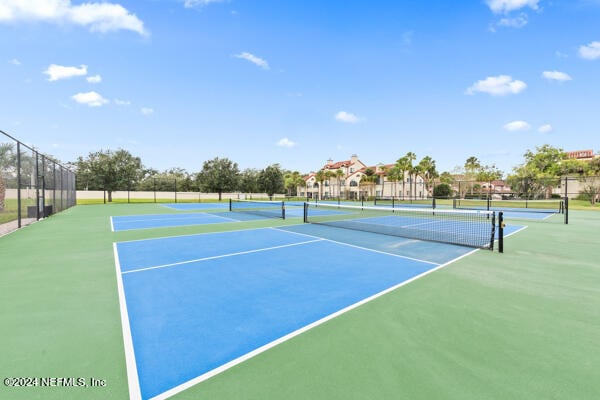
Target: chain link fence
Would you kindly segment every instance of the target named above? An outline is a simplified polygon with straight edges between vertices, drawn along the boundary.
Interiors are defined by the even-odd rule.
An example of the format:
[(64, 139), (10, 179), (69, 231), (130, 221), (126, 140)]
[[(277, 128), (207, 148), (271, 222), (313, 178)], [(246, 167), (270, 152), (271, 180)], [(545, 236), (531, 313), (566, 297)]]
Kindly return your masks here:
[(44, 218), (73, 206), (76, 204), (76, 177), (74, 173), (48, 156), (43, 154), (19, 141), (3, 131), (0, 131), (0, 235), (7, 233), (38, 220)]

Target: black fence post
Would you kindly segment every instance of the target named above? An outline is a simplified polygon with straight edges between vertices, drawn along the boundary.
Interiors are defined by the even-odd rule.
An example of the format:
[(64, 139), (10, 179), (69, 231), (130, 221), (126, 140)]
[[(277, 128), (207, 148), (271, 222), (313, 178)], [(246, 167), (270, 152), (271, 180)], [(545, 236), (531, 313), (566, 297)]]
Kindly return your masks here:
[(503, 251), (504, 227), (505, 225), (503, 217), (503, 213), (501, 210), (498, 214), (498, 247), (499, 253), (503, 253)]
[(21, 208), (22, 204), (21, 193), (21, 155), (20, 142), (17, 141), (17, 206), (18, 210), (17, 212), (18, 224), (18, 228), (22, 228), (22, 221), (21, 223), (22, 216), (22, 212)]

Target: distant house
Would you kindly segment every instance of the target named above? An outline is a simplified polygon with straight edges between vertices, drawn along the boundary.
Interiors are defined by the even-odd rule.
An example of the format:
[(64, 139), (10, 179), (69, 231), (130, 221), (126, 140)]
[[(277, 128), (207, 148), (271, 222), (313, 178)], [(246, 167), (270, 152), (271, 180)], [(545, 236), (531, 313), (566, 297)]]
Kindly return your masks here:
[(594, 159), (594, 155), (593, 150), (579, 150), (575, 151), (568, 151), (566, 156), (570, 159), (574, 159), (586, 161), (590, 161)]
[[(431, 188), (427, 188), (422, 177), (411, 177), (408, 173), (404, 173), (404, 178), (397, 181), (390, 180), (388, 173), (396, 164), (380, 164), (373, 166), (369, 166), (360, 160), (357, 155), (353, 154), (350, 159), (335, 162), (331, 159), (320, 169), (330, 176), (319, 183), (316, 172), (312, 172), (304, 177), (305, 187), (297, 187), (297, 193), (302, 197), (306, 197), (310, 199), (323, 199), (340, 197), (346, 199), (357, 199), (375, 196), (380, 197), (415, 198), (424, 198), (431, 195)], [(366, 185), (362, 179), (368, 169), (372, 170), (377, 177), (376, 182)]]
[(454, 194), (459, 197), (463, 197), (470, 194), (475, 194), (475, 192), (487, 195), (489, 192), (494, 197), (499, 199), (503, 196), (506, 196), (512, 193), (512, 188), (503, 180), (495, 180), (491, 182), (481, 182), (466, 179), (465, 175), (457, 175), (453, 175), (454, 183), (450, 186)]

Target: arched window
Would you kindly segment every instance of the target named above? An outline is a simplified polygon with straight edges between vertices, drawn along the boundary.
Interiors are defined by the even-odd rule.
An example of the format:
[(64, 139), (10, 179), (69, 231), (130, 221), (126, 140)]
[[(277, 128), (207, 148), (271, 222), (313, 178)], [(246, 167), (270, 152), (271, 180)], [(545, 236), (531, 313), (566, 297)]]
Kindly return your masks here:
[(354, 187), (358, 186), (357, 182), (354, 180), (353, 179), (350, 183), (351, 188), (352, 187)]

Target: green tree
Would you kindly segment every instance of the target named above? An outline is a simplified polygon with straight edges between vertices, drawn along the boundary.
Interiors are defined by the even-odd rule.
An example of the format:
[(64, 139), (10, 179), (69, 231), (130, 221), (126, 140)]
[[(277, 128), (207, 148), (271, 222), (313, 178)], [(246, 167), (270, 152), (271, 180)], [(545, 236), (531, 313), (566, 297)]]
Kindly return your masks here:
[(451, 196), (452, 190), (450, 185), (446, 183), (440, 183), (434, 187), (433, 193), (434, 197), (439, 198), (447, 198)]
[(547, 144), (536, 148), (535, 152), (529, 150), (524, 154), (525, 162), (513, 169), (513, 173), (507, 179), (513, 190), (518, 192), (522, 196), (529, 198), (549, 198), (553, 188), (557, 185), (561, 175), (565, 174), (566, 153), (561, 149), (555, 148)]
[(455, 183), (455, 179), (453, 175), (449, 172), (447, 171), (445, 171), (441, 173), (439, 177), (440, 182), (446, 184), (450, 186)]
[(260, 191), (259, 187), (258, 178), (259, 172), (257, 169), (247, 168), (240, 173), (239, 177), (238, 190), (244, 193), (257, 193)]
[(487, 189), (488, 196), (491, 195), (492, 185), (491, 186), (492, 181), (497, 180), (502, 178), (503, 172), (497, 169), (495, 165), (490, 166), (486, 165), (485, 166), (481, 166), (476, 175), (476, 180), (482, 182), (488, 183), (488, 191)]
[(171, 169), (160, 172), (151, 169), (146, 171), (146, 175), (137, 186), (137, 190), (152, 191), (162, 191), (171, 192), (175, 191), (182, 192), (198, 191), (197, 185), (192, 176), (185, 169), (179, 168), (171, 168)]
[(288, 172), (284, 174), (284, 183), (288, 196), (297, 196), (297, 188), (304, 185), (304, 180), (301, 174), (297, 170), (292, 172)]
[(110, 150), (104, 151), (102, 150), (90, 153), (86, 158), (80, 156), (75, 164), (77, 169), (78, 179), (80, 185), (84, 185), (86, 189), (107, 191), (108, 201), (112, 202), (112, 193), (117, 190), (127, 190), (135, 186), (142, 178), (146, 172), (140, 158), (135, 157), (125, 150), (120, 149), (114, 152)]
[(239, 180), (239, 169), (237, 164), (227, 158), (219, 158), (217, 157), (211, 160), (204, 161), (202, 171), (199, 172), (196, 178), (200, 189), (205, 192), (214, 192), (218, 193), (219, 201), (222, 199), (222, 193), (227, 192), (231, 192), (237, 189)]
[(265, 192), (271, 199), (275, 193), (284, 193), (285, 189), (284, 176), (279, 164), (274, 164), (263, 169), (259, 174), (258, 179), (259, 186), (261, 191)]
[(580, 172), (582, 167), (586, 176), (582, 179), (584, 182), (583, 193), (589, 200), (592, 206), (594, 206), (598, 200), (600, 193), (600, 157), (596, 157), (588, 162), (581, 162), (581, 166), (575, 167)]

